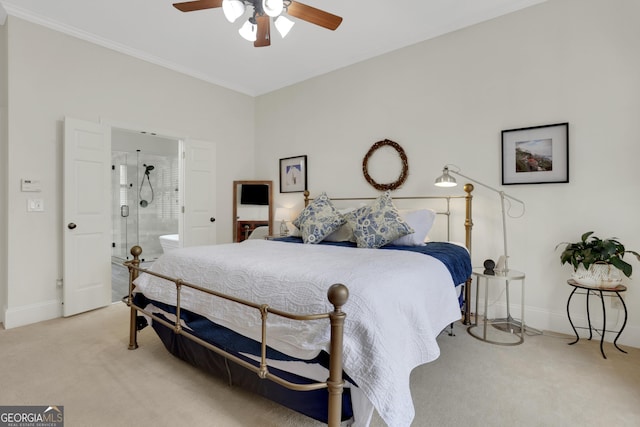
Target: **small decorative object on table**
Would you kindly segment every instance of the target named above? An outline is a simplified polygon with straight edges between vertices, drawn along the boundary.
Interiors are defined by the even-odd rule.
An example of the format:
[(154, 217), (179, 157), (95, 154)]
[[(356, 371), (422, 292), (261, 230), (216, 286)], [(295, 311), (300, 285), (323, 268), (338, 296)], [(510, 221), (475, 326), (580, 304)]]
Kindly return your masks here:
[(484, 264), (485, 271), (484, 269), (484, 274), (492, 275), (495, 274), (494, 270), (495, 266), (495, 262), (493, 260), (489, 259), (488, 259), (486, 260), (485, 260), (483, 266)]
[(571, 278), (576, 282), (583, 285), (605, 288), (612, 288), (622, 283), (621, 271), (628, 278), (632, 273), (632, 266), (621, 258), (627, 253), (633, 254), (640, 262), (640, 256), (637, 252), (625, 249), (624, 245), (615, 238), (603, 239), (593, 236), (594, 231), (583, 233), (580, 241), (574, 243), (564, 242), (557, 245), (556, 249), (563, 244), (567, 245), (560, 256), (561, 264), (569, 263), (575, 268)]
[(288, 228), (285, 221), (283, 220), (282, 219), (280, 226), (280, 236), (288, 236), (289, 233)]
[(289, 230), (287, 225), (287, 221), (288, 221), (290, 217), (290, 213), (289, 209), (285, 208), (276, 208), (275, 220), (280, 221), (280, 236), (289, 236)]
[(507, 258), (509, 258), (505, 255), (501, 255), (503, 256), (500, 256), (496, 265), (494, 269), (497, 272), (499, 272), (503, 273), (508, 272), (507, 263)]

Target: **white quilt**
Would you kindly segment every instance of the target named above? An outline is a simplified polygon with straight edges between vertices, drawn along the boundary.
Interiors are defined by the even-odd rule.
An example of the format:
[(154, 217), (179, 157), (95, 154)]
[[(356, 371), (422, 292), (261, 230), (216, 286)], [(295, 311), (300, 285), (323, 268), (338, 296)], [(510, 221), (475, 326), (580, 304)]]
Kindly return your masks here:
[[(335, 283), (344, 283), (349, 289), (349, 299), (343, 309), (347, 313), (344, 338), (344, 370), (354, 380), (389, 426), (410, 426), (415, 413), (410, 392), (410, 374), (413, 368), (436, 359), (440, 353), (436, 338), (443, 328), (460, 318), (460, 311), (452, 278), (444, 265), (434, 258), (422, 254), (404, 251), (340, 247), (325, 245), (308, 245), (262, 240), (248, 240), (242, 243), (186, 248), (165, 254), (152, 265), (153, 271), (221, 292), (288, 312), (303, 314), (327, 312), (333, 310), (325, 295), (329, 286)], [(289, 355), (305, 359), (314, 357), (322, 349), (328, 350), (329, 340), (328, 321), (296, 322), (270, 314), (268, 324), (268, 345)], [(258, 311), (220, 300), (185, 287), (181, 292), (181, 306), (254, 339), (260, 340), (260, 315)], [(149, 298), (175, 305), (175, 286), (151, 275), (142, 275), (135, 284)]]

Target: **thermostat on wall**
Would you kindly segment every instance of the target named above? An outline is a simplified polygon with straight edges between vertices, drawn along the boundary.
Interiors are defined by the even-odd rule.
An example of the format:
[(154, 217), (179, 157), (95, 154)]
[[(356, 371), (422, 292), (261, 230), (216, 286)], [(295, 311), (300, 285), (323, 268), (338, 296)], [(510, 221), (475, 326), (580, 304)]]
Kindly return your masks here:
[(21, 181), (21, 191), (26, 192), (40, 192), (41, 190), (41, 184), (39, 180), (23, 179)]

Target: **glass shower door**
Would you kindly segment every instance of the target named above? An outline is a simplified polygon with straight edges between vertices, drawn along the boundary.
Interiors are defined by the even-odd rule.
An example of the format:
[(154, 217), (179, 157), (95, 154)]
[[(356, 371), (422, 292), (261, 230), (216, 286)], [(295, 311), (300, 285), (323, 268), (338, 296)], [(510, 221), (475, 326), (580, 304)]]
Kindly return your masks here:
[(113, 238), (112, 249), (112, 256), (124, 260), (130, 258), (130, 247), (137, 243), (137, 224), (135, 208), (135, 192), (133, 189), (133, 185), (129, 180), (131, 175), (135, 176), (136, 165), (135, 158), (131, 159), (127, 152), (113, 152), (112, 157), (113, 162), (112, 173), (113, 177), (112, 184), (112, 204), (113, 208), (112, 217)]

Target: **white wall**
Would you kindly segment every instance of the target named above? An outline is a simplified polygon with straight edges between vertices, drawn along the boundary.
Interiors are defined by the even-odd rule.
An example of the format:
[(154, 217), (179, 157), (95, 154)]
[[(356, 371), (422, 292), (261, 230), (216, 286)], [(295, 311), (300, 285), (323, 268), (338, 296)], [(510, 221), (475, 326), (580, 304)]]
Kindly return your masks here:
[[(209, 84), (10, 16), (8, 21), (9, 125), (8, 142), (7, 176), (2, 183), (7, 185), (8, 254), (0, 253), (6, 261), (7, 272), (0, 285), (0, 289), (8, 289), (5, 325), (9, 327), (60, 316), (61, 291), (56, 288), (56, 279), (62, 276), (62, 140), (63, 118), (67, 116), (95, 122), (105, 119), (113, 122), (134, 124), (148, 130), (167, 130), (186, 137), (216, 142), (217, 146), (217, 192), (219, 203), (217, 214), (218, 238), (220, 242), (232, 241), (232, 180), (254, 178), (254, 137), (252, 128), (254, 105), (253, 98)], [(21, 177), (41, 180), (45, 213), (26, 213), (27, 193), (20, 192)]]
[[(399, 143), (408, 154), (410, 171), (406, 184), (396, 193), (404, 195), (437, 193), (432, 184), (446, 162), (458, 165), (464, 173), (526, 201), (526, 214), (522, 218), (509, 220), (510, 267), (527, 272), (525, 323), (536, 328), (571, 332), (566, 313), (568, 266), (560, 266), (557, 243), (577, 239), (583, 232), (593, 230), (601, 237), (618, 236), (629, 249), (640, 251), (640, 230), (638, 223), (640, 167), (635, 166), (640, 155), (640, 27), (637, 23), (640, 7), (638, 0), (551, 0), (545, 3), (370, 60), (257, 98), (256, 115), (256, 159), (266, 159), (257, 164), (256, 175), (278, 182), (277, 162), (279, 158), (308, 154), (309, 190), (336, 196), (376, 194), (361, 175), (362, 159), (372, 144), (387, 137)], [(556, 123), (570, 122), (570, 183), (564, 184), (501, 186), (501, 130)], [(485, 258), (495, 258), (501, 253), (499, 200), (496, 194), (478, 187), (475, 192), (474, 265), (480, 266)], [(640, 339), (640, 263), (634, 260), (635, 274), (628, 284), (629, 323), (619, 342), (639, 347)], [(275, 193), (276, 206), (296, 204), (301, 196)], [(612, 308), (608, 317), (620, 327), (621, 313)]]
[[(8, 167), (7, 144), (7, 73), (7, 25), (1, 25), (0, 28), (0, 206), (4, 207), (8, 205), (7, 200), (7, 171)], [(4, 313), (6, 309), (6, 292), (7, 290), (5, 285), (7, 280), (6, 272), (7, 252), (8, 248), (7, 239), (7, 210), (0, 207), (0, 323), (4, 323)], [(5, 11), (0, 5), (0, 14)]]
[[(443, 193), (431, 185), (445, 163), (454, 163), (476, 179), (500, 188), (500, 130), (570, 121), (570, 184), (503, 186), (504, 190), (528, 203), (525, 217), (509, 221), (511, 266), (527, 272), (526, 323), (537, 328), (570, 332), (565, 310), (569, 267), (559, 265), (556, 243), (576, 239), (583, 231), (594, 230), (602, 237), (617, 236), (631, 249), (640, 250), (640, 236), (637, 223), (639, 169), (633, 164), (640, 155), (640, 86), (639, 25), (640, 2), (633, 0), (550, 0), (546, 3), (428, 41), (253, 99), (9, 16), (0, 36), (6, 54), (0, 53), (3, 69), (8, 65), (8, 76), (0, 84), (9, 94), (3, 97), (0, 136), (0, 239), (0, 272), (0, 307), (6, 306), (10, 317), (28, 323), (59, 315), (60, 294), (54, 282), (62, 273), (62, 121), (65, 115), (93, 121), (104, 119), (170, 131), (218, 143), (218, 242), (231, 241), (232, 180), (272, 179), (278, 189), (278, 158), (308, 154), (310, 190), (341, 197), (376, 193), (361, 176), (362, 158), (373, 143), (386, 137), (401, 144), (409, 156), (410, 176), (397, 195)], [(500, 254), (500, 225), (497, 195), (479, 188), (475, 192), (474, 265)], [(640, 347), (640, 265), (633, 261), (636, 272), (626, 296), (631, 316), (620, 342)], [(23, 176), (43, 181), (44, 214), (26, 213), (26, 195), (18, 190)], [(300, 194), (276, 194), (276, 205), (300, 205)], [(610, 316), (620, 324), (616, 310)]]

